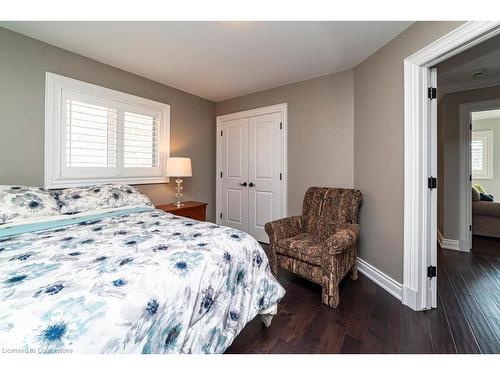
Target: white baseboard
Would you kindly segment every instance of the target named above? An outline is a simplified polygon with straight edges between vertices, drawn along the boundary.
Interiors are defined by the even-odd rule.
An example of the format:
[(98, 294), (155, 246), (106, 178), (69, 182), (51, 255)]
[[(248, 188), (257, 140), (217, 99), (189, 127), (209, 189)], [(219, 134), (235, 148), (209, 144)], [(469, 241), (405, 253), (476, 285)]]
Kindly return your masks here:
[(437, 236), (438, 242), (441, 248), (446, 249), (459, 251), (463, 251), (460, 247), (460, 241), (451, 239), (447, 239), (443, 237), (440, 231), (438, 230)]
[(404, 304), (416, 311), (420, 309), (418, 308), (417, 303), (417, 291), (408, 287), (403, 285), (402, 288), (402, 296), (403, 294), (402, 303)]
[(358, 257), (357, 259), (358, 269), (359, 271), (371, 280), (388, 292), (399, 300), (402, 300), (402, 284), (393, 279), (378, 269), (362, 259)]

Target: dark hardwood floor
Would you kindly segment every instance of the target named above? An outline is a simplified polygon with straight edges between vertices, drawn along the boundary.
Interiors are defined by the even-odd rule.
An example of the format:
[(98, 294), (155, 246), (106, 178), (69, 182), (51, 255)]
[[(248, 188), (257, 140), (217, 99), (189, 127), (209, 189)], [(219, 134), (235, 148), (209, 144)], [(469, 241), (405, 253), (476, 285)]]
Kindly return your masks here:
[(279, 272), (279, 280), (287, 292), (270, 327), (265, 327), (258, 317), (248, 324), (225, 353), (500, 353), (500, 253), (491, 252), (491, 244), (486, 244), (487, 251), (477, 242), (477, 248), (471, 253), (467, 253), (438, 249), (438, 308), (427, 311), (415, 312), (361, 274), (356, 282), (346, 278), (340, 285), (340, 305), (336, 310), (321, 304), (321, 287), (283, 270)]

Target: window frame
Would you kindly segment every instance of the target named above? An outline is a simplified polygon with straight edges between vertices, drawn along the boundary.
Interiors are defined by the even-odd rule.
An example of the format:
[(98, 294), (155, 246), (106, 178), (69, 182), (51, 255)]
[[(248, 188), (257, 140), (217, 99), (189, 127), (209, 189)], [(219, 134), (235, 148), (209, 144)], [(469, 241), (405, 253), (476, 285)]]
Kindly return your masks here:
[[(109, 183), (143, 184), (166, 183), (170, 180), (166, 175), (165, 165), (170, 153), (170, 105), (81, 81), (52, 73), (46, 71), (45, 102), (44, 179), (44, 187), (49, 189)], [(78, 96), (90, 96), (100, 101), (107, 101), (118, 102), (123, 110), (136, 109), (143, 113), (149, 113), (158, 116), (159, 122), (158, 132), (159, 162), (158, 167), (123, 167), (114, 169), (113, 175), (105, 174), (102, 168), (95, 167), (83, 168), (79, 167), (81, 174), (71, 173), (72, 168), (65, 167), (65, 139), (64, 135), (66, 130), (63, 113), (66, 109), (64, 99), (68, 93), (74, 93)]]
[(485, 148), (483, 148), (483, 164), (485, 166), (480, 174), (474, 172), (471, 164), (471, 170), (472, 178), (477, 180), (482, 179), (493, 179), (493, 130), (473, 130), (471, 136), (471, 162), (472, 160), (472, 144), (475, 136), (481, 138), (485, 140)]

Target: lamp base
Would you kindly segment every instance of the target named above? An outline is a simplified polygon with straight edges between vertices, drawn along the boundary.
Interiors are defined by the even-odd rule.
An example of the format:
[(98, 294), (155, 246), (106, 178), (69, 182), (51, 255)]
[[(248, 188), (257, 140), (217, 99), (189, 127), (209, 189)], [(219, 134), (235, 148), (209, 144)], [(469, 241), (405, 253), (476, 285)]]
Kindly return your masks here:
[(184, 205), (181, 200), (183, 196), (182, 191), (183, 189), (182, 184), (183, 180), (179, 178), (176, 179), (176, 184), (177, 184), (175, 189), (176, 191), (176, 195), (177, 201), (175, 204), (176, 207), (181, 207)]

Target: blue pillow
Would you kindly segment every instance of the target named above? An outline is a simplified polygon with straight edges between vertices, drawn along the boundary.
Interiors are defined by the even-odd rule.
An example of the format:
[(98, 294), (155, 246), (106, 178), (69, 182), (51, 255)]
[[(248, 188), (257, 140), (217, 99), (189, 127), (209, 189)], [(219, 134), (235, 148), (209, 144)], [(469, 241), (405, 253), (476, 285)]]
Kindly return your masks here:
[(488, 194), (480, 193), (480, 200), (483, 201), (493, 202), (494, 201), (494, 197), (490, 194)]
[(49, 191), (38, 187), (4, 185), (0, 185), (0, 225), (24, 220), (37, 217), (59, 215), (60, 211), (56, 200)]

